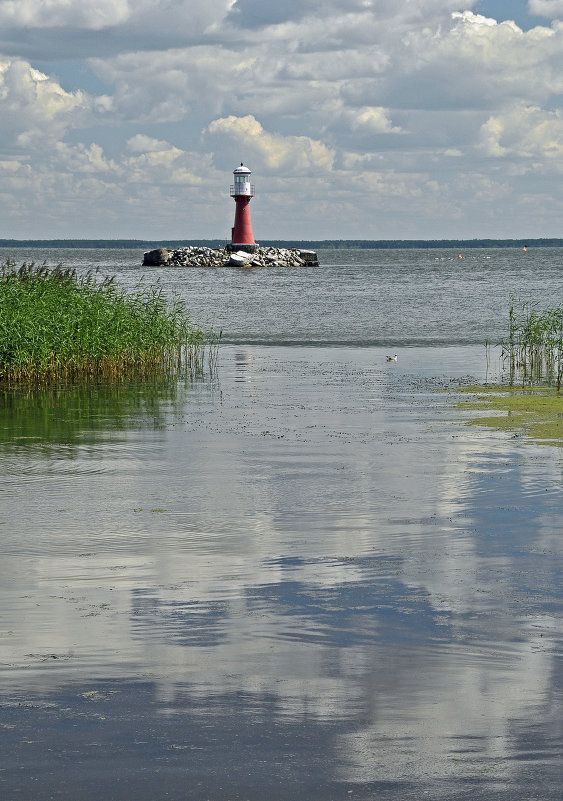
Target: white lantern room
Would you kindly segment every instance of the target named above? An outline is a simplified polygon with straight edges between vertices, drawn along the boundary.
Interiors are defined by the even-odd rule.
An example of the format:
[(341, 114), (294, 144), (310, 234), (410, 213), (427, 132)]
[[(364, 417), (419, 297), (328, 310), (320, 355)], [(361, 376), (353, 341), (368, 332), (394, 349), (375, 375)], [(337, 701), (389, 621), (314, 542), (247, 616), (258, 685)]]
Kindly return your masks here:
[(243, 165), (242, 161), (240, 165), (233, 171), (234, 179), (234, 185), (231, 185), (231, 190), (230, 194), (234, 197), (241, 196), (254, 197), (254, 186), (250, 182), (251, 170)]

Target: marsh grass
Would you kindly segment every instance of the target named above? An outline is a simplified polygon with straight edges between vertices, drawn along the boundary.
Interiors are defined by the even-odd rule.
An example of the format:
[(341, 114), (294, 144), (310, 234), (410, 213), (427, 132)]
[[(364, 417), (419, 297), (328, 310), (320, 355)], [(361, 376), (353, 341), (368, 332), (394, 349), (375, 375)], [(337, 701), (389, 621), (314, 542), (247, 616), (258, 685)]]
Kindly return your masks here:
[(563, 306), (538, 310), (535, 304), (511, 298), (509, 313), (509, 334), (501, 343), (502, 348), (501, 355), (504, 362), (509, 368), (510, 384), (521, 378), (523, 384), (531, 384), (542, 382), (556, 386), (560, 391), (563, 377)]
[(167, 302), (160, 287), (151, 286), (130, 294), (116, 286), (114, 278), (100, 278), (92, 273), (80, 276), (73, 270), (25, 263), (19, 267), (8, 261), (0, 267), (0, 382), (6, 384), (41, 383), (95, 379), (115, 380), (125, 376), (139, 377), (184, 369), (201, 370), (206, 360), (212, 367), (219, 337), (193, 326), (181, 301)]

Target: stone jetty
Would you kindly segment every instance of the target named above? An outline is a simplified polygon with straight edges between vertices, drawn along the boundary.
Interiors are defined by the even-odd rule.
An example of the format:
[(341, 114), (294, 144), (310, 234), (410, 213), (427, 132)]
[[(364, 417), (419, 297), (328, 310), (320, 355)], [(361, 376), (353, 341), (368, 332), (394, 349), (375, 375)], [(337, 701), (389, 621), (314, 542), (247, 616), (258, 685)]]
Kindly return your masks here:
[(143, 266), (168, 266), (213, 268), (211, 267), (236, 267), (249, 269), (263, 267), (296, 267), (318, 265), (318, 257), (316, 251), (293, 248), (284, 248), (270, 247), (255, 245), (250, 253), (244, 250), (235, 250), (232, 245), (218, 249), (207, 247), (190, 246), (173, 249), (161, 248), (144, 253)]

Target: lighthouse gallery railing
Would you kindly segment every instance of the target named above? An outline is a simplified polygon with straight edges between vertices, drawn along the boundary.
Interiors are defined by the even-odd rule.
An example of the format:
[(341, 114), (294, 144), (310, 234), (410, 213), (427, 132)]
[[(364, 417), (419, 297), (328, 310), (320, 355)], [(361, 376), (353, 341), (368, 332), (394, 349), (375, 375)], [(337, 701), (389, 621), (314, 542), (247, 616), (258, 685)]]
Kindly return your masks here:
[(230, 196), (242, 195), (243, 196), (255, 196), (255, 184), (245, 184), (244, 187), (249, 186), (250, 191), (240, 191), (239, 185), (237, 185), (237, 190), (235, 193), (235, 185), (230, 185)]

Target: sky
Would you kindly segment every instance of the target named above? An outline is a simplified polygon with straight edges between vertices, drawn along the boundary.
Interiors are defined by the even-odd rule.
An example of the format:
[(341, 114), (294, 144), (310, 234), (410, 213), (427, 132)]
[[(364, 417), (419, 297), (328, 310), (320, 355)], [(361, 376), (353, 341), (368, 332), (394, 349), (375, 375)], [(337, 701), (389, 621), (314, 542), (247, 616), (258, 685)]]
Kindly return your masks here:
[(241, 161), (250, 168), (257, 193), (250, 205), (255, 239), (371, 239), (522, 238), (562, 236), (563, 200), (563, 0), (217, 0), (0, 0), (0, 238), (52, 238), (229, 239), (235, 208), (229, 193), (233, 170)]

